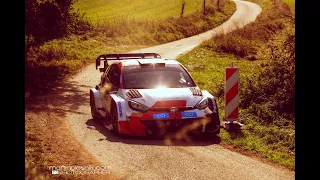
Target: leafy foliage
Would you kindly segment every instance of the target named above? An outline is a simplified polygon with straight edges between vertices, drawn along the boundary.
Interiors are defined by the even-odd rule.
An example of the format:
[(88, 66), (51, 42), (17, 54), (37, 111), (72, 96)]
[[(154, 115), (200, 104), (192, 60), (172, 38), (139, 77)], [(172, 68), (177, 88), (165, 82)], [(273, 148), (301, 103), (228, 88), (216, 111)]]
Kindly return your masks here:
[(80, 33), (91, 28), (90, 24), (85, 20), (83, 14), (82, 16), (78, 13), (72, 11), (72, 5), (74, 2), (74, 0), (46, 0), (42, 1), (34, 0), (25, 0), (26, 7), (25, 14), (25, 31), (27, 43), (42, 43), (46, 41), (54, 39), (63, 37), (72, 33)]

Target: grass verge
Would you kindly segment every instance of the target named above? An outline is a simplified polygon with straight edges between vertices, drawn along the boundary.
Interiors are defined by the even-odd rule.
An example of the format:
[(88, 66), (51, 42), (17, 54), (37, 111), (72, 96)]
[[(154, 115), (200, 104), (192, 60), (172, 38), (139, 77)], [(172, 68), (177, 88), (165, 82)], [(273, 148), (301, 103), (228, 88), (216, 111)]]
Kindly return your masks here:
[(251, 23), (243, 28), (232, 32), (226, 35), (219, 35), (210, 40), (203, 43), (198, 47), (189, 53), (177, 59), (188, 68), (197, 83), (201, 88), (206, 89), (216, 97), (220, 112), (221, 119), (224, 119), (224, 79), (225, 67), (229, 67), (232, 62), (240, 69), (239, 91), (240, 97), (240, 102), (239, 121), (245, 124), (245, 128), (240, 132), (230, 132), (222, 130), (220, 136), (224, 143), (230, 144), (239, 149), (248, 151), (258, 155), (268, 160), (293, 170), (295, 169), (295, 146), (294, 89), (294, 63), (295, 59), (294, 52), (294, 19), (289, 7), (281, 1), (261, 0), (263, 1), (251, 0), (261, 6), (263, 10), (255, 22)]

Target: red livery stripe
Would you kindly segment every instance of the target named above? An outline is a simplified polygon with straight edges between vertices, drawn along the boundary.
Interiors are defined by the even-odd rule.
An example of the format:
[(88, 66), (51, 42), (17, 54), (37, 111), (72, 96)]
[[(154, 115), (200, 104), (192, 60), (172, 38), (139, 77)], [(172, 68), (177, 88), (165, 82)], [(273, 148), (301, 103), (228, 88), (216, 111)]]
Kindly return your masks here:
[(231, 100), (238, 94), (238, 81), (226, 94), (226, 98), (225, 96), (226, 100), (226, 105), (228, 105)]
[(163, 101), (159, 101), (154, 104), (151, 108), (151, 109), (156, 108), (164, 108), (179, 107), (186, 107), (186, 105), (187, 101), (185, 100), (167, 100)]
[(226, 81), (239, 69), (237, 68), (227, 68), (226, 71)]
[(237, 119), (238, 117), (238, 105), (227, 118), (233, 119)]

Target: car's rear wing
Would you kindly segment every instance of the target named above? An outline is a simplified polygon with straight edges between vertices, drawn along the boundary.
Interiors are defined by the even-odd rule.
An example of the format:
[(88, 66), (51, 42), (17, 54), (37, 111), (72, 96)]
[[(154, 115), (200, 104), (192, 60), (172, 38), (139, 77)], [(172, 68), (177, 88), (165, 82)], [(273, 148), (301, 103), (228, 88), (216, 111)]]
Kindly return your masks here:
[(133, 59), (150, 59), (161, 58), (161, 56), (157, 53), (129, 53), (125, 54), (108, 54), (100, 55), (96, 60), (96, 68), (97, 70), (99, 65), (100, 67), (101, 61), (104, 61), (104, 67), (100, 68), (99, 67), (100, 72), (104, 72), (109, 65), (108, 61), (109, 62), (124, 60)]

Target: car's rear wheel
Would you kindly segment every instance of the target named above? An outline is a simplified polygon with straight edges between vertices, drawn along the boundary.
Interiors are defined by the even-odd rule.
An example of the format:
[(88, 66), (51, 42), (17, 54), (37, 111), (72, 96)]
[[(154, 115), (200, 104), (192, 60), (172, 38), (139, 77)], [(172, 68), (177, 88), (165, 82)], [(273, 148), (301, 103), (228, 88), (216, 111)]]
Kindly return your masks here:
[(115, 103), (113, 101), (111, 105), (110, 116), (111, 122), (113, 126), (113, 132), (114, 130), (117, 134), (118, 132), (118, 116), (117, 107)]

